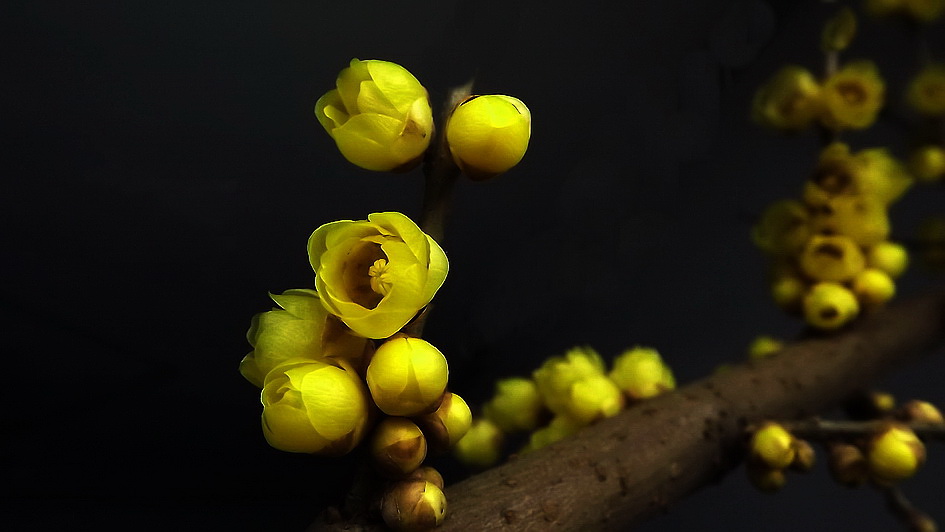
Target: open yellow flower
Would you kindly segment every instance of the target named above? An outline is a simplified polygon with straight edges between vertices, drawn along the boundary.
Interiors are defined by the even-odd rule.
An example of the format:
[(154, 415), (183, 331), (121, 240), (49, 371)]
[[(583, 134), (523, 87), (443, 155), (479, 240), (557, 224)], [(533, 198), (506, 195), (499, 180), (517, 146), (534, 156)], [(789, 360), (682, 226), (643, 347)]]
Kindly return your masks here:
[(321, 124), (333, 138), (344, 157), (357, 166), (374, 171), (403, 171), (411, 169), (419, 163), (432, 138), (433, 118), (426, 90), (413, 75), (401, 66), (387, 61), (352, 59), (350, 65), (339, 74), (336, 88), (323, 95), (316, 103), (315, 114)]
[(240, 365), (240, 372), (249, 381), (262, 389), (267, 374), (278, 365), (292, 358), (302, 358), (316, 360), (332, 357), (339, 357), (354, 361), (371, 349), (366, 340), (351, 334), (326, 311), (315, 291), (307, 289), (291, 289), (280, 295), (269, 294), (280, 308), (254, 315), (247, 337), (254, 350), (245, 356)]
[(371, 403), (363, 382), (354, 370), (341, 360), (336, 364), (306, 359), (290, 359), (267, 373), (261, 397), (264, 408), (262, 416), (263, 432), (270, 445), (282, 451), (334, 455), (346, 454), (361, 441), (369, 422)]
[(874, 122), (879, 111), (883, 104), (885, 86), (874, 63), (864, 60), (849, 63), (826, 80), (823, 85), (823, 104), (821, 122), (830, 129), (864, 129)]
[(328, 223), (316, 229), (309, 239), (308, 248), (310, 262), (316, 273), (316, 288), (326, 309), (339, 318), (358, 335), (378, 339), (390, 337), (410, 321), (432, 298), (444, 281), (448, 271), (448, 260), (440, 246), (411, 220), (401, 213), (387, 212), (370, 214), (368, 220), (356, 221), (346, 220)]

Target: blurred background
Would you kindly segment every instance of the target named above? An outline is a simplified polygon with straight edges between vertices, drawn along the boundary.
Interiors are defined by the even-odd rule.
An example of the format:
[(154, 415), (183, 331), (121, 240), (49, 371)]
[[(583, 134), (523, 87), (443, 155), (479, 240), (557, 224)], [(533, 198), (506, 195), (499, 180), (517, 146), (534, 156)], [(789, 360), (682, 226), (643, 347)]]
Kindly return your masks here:
[[(444, 243), (452, 267), (425, 333), (449, 357), (451, 388), (475, 405), (489, 398), (495, 377), (527, 374), (545, 358), (580, 344), (592, 345), (607, 359), (636, 344), (656, 346), (684, 384), (705, 375), (724, 362), (739, 360), (756, 334), (795, 337), (802, 325), (781, 313), (768, 298), (762, 257), (749, 241), (750, 224), (769, 202), (798, 194), (821, 145), (814, 131), (786, 138), (752, 125), (748, 111), (754, 90), (781, 65), (792, 62), (820, 72), (819, 27), (841, 4), (806, 0), (669, 0), (657, 2), (450, 0), (332, 2), (316, 1), (39, 1), (3, 3), (2, 157), (0, 310), (8, 383), (2, 422), (4, 522), (14, 530), (57, 530), (69, 525), (107, 530), (199, 530), (302, 531), (323, 506), (346, 491), (352, 460), (327, 460), (275, 451), (261, 437), (259, 392), (239, 375), (237, 365), (250, 348), (244, 336), (252, 315), (272, 307), (266, 293), (314, 285), (305, 250), (309, 233), (325, 222), (389, 210), (419, 215), (422, 173), (374, 174), (347, 164), (311, 113), (315, 102), (351, 58), (394, 60), (426, 84), (436, 107), (451, 88), (475, 77), (477, 92), (515, 95), (531, 108), (534, 129), (529, 150), (519, 167), (492, 182), (460, 182)], [(831, 483), (822, 461), (810, 475), (794, 476), (776, 497), (751, 489), (742, 470), (680, 502), (641, 530), (895, 530), (898, 526), (871, 489), (848, 490)], [(907, 25), (861, 18), (860, 34), (844, 58), (874, 58), (887, 82), (888, 107), (876, 127), (844, 136), (854, 150), (882, 145), (905, 157), (911, 118), (900, 95), (917, 68), (920, 41)], [(943, 350), (878, 384), (904, 400), (918, 397), (945, 405)], [(924, 216), (944, 210), (942, 186), (915, 188), (891, 212), (895, 237), (908, 239)], [(932, 444), (927, 467), (903, 487), (914, 502), (945, 523), (940, 503), (945, 453)], [(914, 267), (898, 285), (904, 296), (933, 286), (934, 277)], [(934, 56), (945, 57), (945, 32), (941, 22), (923, 35)], [(446, 457), (441, 465), (451, 483), (465, 474)]]

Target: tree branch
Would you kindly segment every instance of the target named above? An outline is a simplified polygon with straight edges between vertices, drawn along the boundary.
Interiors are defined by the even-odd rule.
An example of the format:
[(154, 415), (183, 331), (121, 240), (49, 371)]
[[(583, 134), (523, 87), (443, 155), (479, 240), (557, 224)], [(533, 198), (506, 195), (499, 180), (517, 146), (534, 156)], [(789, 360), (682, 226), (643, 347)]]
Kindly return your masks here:
[[(739, 365), (728, 371), (695, 382), (673, 392), (637, 405), (546, 448), (522, 456), (446, 488), (450, 511), (439, 531), (476, 530), (594, 529), (599, 530), (622, 530), (668, 508), (669, 504), (721, 477), (738, 464), (744, 454), (745, 427), (765, 419), (800, 419), (828, 409), (893, 369), (940, 344), (945, 337), (945, 290), (938, 290), (894, 304), (834, 335), (808, 339), (788, 346), (776, 356)], [(348, 521), (329, 523), (320, 518), (309, 530), (382, 530), (382, 525)]]

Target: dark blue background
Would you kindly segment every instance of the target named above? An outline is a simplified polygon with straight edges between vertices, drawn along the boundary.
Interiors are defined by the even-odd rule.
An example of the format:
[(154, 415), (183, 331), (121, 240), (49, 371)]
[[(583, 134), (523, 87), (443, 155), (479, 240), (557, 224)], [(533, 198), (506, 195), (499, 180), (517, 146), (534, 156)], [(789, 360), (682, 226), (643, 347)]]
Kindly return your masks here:
[[(634, 344), (656, 345), (684, 384), (742, 356), (747, 343), (760, 332), (791, 338), (801, 325), (780, 313), (767, 298), (762, 259), (747, 237), (752, 220), (770, 201), (797, 194), (820, 149), (813, 131), (789, 139), (768, 133), (749, 123), (747, 108), (756, 87), (787, 61), (820, 70), (819, 26), (837, 7), (814, 1), (687, 0), (655, 2), (442, 0), (408, 2), (40, 1), (3, 3), (2, 161), (0, 310), (4, 335), (3, 496), (8, 504), (3, 521), (17, 530), (48, 530), (71, 526), (104, 530), (301, 530), (331, 496), (343, 491), (350, 465), (270, 449), (260, 434), (258, 392), (237, 373), (250, 316), (271, 306), (266, 293), (314, 284), (305, 249), (307, 236), (321, 223), (390, 209), (417, 216), (422, 188), (420, 172), (393, 176), (362, 171), (344, 161), (312, 115), (313, 104), (352, 57), (394, 60), (411, 70), (439, 102), (450, 88), (475, 75), (479, 92), (513, 94), (526, 102), (533, 114), (532, 144), (520, 167), (489, 183), (460, 182), (445, 243), (452, 268), (425, 333), (451, 360), (451, 388), (476, 404), (486, 399), (496, 376), (525, 374), (546, 358), (577, 344), (592, 344), (607, 358)], [(828, 481), (823, 463), (807, 476), (792, 476), (785, 491), (772, 498), (751, 489), (740, 471), (674, 507), (643, 530), (889, 530), (897, 527), (872, 490), (845, 490)], [(873, 57), (888, 81), (890, 109), (873, 129), (844, 136), (856, 149), (885, 144), (904, 157), (910, 116), (899, 95), (917, 66), (917, 41), (904, 25), (865, 21), (847, 58)], [(919, 397), (945, 404), (941, 383), (945, 364), (940, 352), (882, 383), (904, 399)], [(909, 194), (891, 213), (896, 236), (910, 236), (920, 219), (945, 205), (941, 185)], [(928, 467), (904, 488), (916, 502), (945, 522), (939, 503), (944, 473), (941, 449), (932, 444)], [(933, 278), (913, 270), (900, 283), (902, 293), (920, 292)], [(928, 35), (932, 54), (945, 57), (945, 33), (941, 22)], [(460, 477), (446, 460), (450, 481)]]

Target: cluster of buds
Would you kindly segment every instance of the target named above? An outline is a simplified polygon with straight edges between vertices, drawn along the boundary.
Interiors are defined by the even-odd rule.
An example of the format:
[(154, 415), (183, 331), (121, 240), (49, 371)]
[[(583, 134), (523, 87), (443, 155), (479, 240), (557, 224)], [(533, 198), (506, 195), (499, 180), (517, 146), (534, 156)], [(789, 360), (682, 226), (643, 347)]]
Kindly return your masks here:
[(773, 422), (766, 422), (752, 433), (749, 445), (749, 456), (745, 466), (750, 482), (759, 489), (766, 492), (774, 492), (779, 490), (785, 485), (787, 478), (786, 473), (789, 469), (802, 472), (810, 471), (815, 463), (815, 453), (813, 448), (807, 441), (795, 437), (780, 424)]
[(441, 247), (403, 214), (390, 212), (371, 214), (367, 220), (331, 222), (316, 229), (309, 240), (309, 258), (315, 273), (315, 289), (295, 289), (271, 297), (279, 307), (255, 316), (247, 336), (253, 350), (241, 361), (240, 370), (245, 378), (262, 389), (262, 427), (266, 441), (282, 451), (342, 456), (364, 442), (378, 474), (391, 482), (382, 502), (382, 513), (390, 527), (402, 530), (423, 530), (442, 521), (446, 508), (442, 478), (432, 468), (422, 467), (428, 451), (447, 451), (465, 434), (471, 424), (471, 412), (462, 397), (447, 390), (448, 368), (446, 357), (430, 342), (400, 332), (430, 301), (447, 276), (448, 262)]
[(776, 202), (767, 208), (752, 231), (753, 241), (771, 260), (770, 286), (773, 300), (787, 312), (803, 316), (808, 324), (819, 329), (836, 329), (851, 321), (864, 310), (871, 311), (884, 305), (895, 293), (895, 280), (908, 266), (908, 253), (902, 245), (889, 241), (890, 225), (888, 215), (888, 207), (903, 195), (913, 181), (903, 166), (883, 149), (867, 149), (852, 154), (846, 144), (833, 143), (823, 150), (814, 173), (805, 183), (801, 199), (786, 199)]
[[(334, 140), (340, 152), (348, 161), (367, 170), (401, 172), (411, 170), (420, 163), (434, 136), (434, 121), (427, 91), (411, 73), (401, 66), (387, 61), (354, 59), (339, 75), (335, 87), (316, 101), (315, 114), (319, 122)], [(483, 180), (500, 175), (518, 164), (527, 150), (531, 129), (531, 117), (528, 109), (518, 98), (502, 95), (474, 95), (457, 104), (449, 115), (445, 128), (445, 139), (454, 163), (472, 180)]]
[(460, 461), (472, 467), (481, 468), (489, 467), (500, 460), (507, 434), (530, 433), (521, 452), (539, 449), (574, 433), (597, 420), (613, 416), (623, 410), (628, 404), (651, 398), (675, 388), (675, 380), (672, 372), (655, 349), (639, 346), (627, 350), (616, 357), (609, 372), (600, 354), (589, 347), (574, 347), (561, 356), (551, 357), (532, 373), (531, 378), (517, 377), (502, 379), (496, 383), (495, 394), (483, 407), (481, 416), (477, 417), (468, 433), (455, 447), (454, 453)]

